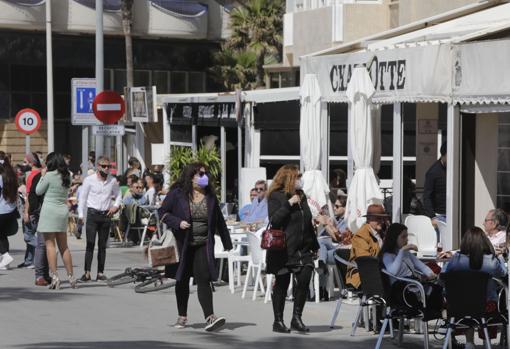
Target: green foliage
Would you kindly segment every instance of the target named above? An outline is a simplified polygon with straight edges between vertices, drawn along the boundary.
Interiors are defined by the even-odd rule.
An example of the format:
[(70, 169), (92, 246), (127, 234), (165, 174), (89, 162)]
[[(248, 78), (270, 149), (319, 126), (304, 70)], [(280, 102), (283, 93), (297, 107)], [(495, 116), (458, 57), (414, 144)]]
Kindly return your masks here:
[(169, 165), (171, 181), (173, 184), (178, 178), (183, 168), (187, 165), (194, 162), (200, 162), (206, 165), (209, 171), (215, 179), (214, 185), (218, 195), (221, 193), (220, 183), (221, 169), (221, 159), (218, 151), (216, 147), (209, 149), (201, 143), (194, 155), (190, 147), (180, 146), (171, 146), (170, 167)]
[(263, 65), (281, 61), (283, 34), (283, 18), (285, 11), (285, 0), (249, 0), (242, 6), (235, 8), (231, 13), (230, 18), (231, 38), (224, 43), (220, 52), (215, 55), (215, 66), (211, 70), (216, 81), (222, 83), (227, 89), (232, 90), (236, 88), (251, 89), (264, 86), (264, 72)]

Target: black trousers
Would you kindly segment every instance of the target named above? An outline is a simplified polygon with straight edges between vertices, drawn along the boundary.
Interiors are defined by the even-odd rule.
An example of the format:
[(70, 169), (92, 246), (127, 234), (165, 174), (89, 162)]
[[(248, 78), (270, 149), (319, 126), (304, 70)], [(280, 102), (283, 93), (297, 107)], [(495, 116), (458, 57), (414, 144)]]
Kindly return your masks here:
[[(294, 308), (293, 313), (296, 315), (301, 316), (309, 290), (309, 286), (313, 270), (313, 268), (309, 266), (305, 266), (298, 272), (294, 273), (296, 283), (294, 287)], [(283, 317), (284, 304), (287, 291), (291, 278), (292, 273), (287, 273), (275, 276), (275, 284), (273, 290), (273, 297), (279, 305), (273, 307), (275, 318), (275, 320), (280, 320), (279, 317)]]
[(188, 246), (185, 261), (181, 261), (181, 263), (186, 263), (183, 276), (180, 281), (177, 282), (175, 287), (178, 311), (179, 316), (187, 316), (187, 312), (190, 289), (189, 287), (190, 277), (193, 277), (197, 285), (198, 299), (202, 308), (203, 312), (205, 318), (213, 314), (213, 298), (211, 284), (211, 278), (208, 265), (207, 256), (207, 248), (205, 244), (200, 246)]
[(99, 211), (89, 208), (87, 212), (86, 229), (86, 241), (87, 239), (85, 258), (85, 271), (90, 273), (93, 257), (93, 253), (95, 245), (96, 235), (98, 238), (98, 273), (103, 273), (104, 271), (106, 254), (106, 247), (111, 226), (111, 218), (106, 215), (106, 211)]
[(0, 234), (0, 255), (2, 255), (8, 252), (9, 252), (9, 242), (7, 236)]
[(4, 214), (0, 214), (0, 255), (9, 252), (9, 245), (8, 236), (14, 235), (18, 230), (18, 225), (17, 218), (20, 216), (16, 214), (18, 213), (17, 209), (15, 212)]

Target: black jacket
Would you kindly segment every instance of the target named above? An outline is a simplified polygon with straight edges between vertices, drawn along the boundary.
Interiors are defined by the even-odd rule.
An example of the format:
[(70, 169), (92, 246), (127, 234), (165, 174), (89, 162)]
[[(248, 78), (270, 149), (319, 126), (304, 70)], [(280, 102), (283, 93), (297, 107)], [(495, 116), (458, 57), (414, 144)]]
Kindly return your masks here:
[(426, 174), (424, 188), (423, 201), (427, 215), (430, 217), (434, 217), (435, 213), (442, 214), (446, 214), (446, 167), (442, 164), (440, 160), (437, 160), (429, 169)]
[(287, 249), (283, 251), (268, 251), (266, 257), (267, 273), (277, 274), (283, 267), (295, 268), (311, 263), (319, 246), (312, 222), (312, 215), (305, 196), (303, 193), (300, 204), (291, 206), (288, 201), (291, 195), (282, 191), (276, 191), (271, 193), (268, 199), (268, 213), (270, 222), (273, 228), (277, 229), (281, 229), (285, 232), (287, 245)]
[[(184, 277), (187, 259), (187, 250), (189, 246), (189, 237), (191, 233), (189, 229), (183, 230), (179, 227), (182, 220), (192, 223), (189, 199), (179, 187), (169, 192), (158, 211), (159, 215), (164, 222), (172, 231), (175, 237), (180, 257), (180, 262), (176, 265), (167, 266), (166, 271), (167, 276), (174, 278), (179, 281)], [(229, 231), (226, 225), (217, 200), (216, 196), (209, 194), (206, 196), (208, 212), (208, 228), (207, 251), (207, 256), (209, 271), (211, 276), (211, 280), (218, 280), (218, 271), (216, 267), (214, 254), (215, 234), (219, 235), (225, 250), (230, 250), (233, 248)]]
[(28, 196), (29, 209), (28, 211), (29, 215), (39, 215), (42, 204), (44, 199), (44, 195), (40, 196), (36, 194), (36, 190), (37, 185), (41, 178), (41, 173), (37, 173), (32, 180), (32, 184), (30, 190), (31, 191), (27, 194)]

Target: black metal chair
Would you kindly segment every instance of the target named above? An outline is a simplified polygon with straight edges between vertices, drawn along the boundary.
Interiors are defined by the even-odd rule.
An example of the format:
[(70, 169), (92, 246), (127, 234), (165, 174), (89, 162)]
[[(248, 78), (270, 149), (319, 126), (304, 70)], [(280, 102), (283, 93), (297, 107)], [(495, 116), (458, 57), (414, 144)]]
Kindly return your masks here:
[(452, 333), (456, 328), (471, 328), (475, 329), (480, 328), (483, 330), (486, 340), (484, 342), (487, 349), (491, 348), (487, 327), (486, 301), (487, 293), (487, 287), (490, 277), (488, 273), (469, 271), (455, 271), (442, 274), (440, 275), (445, 284), (447, 304), (447, 324), (448, 328), (442, 349), (446, 349), (450, 344)]
[[(428, 349), (429, 345), (429, 337), (427, 320), (430, 320), (425, 316), (426, 302), (426, 295), (422, 284), (418, 281), (406, 278), (396, 277), (386, 271), (381, 269), (379, 258), (368, 256), (356, 258), (356, 262), (361, 280), (361, 288), (363, 292), (362, 307), (377, 305), (383, 307), (384, 311), (384, 320), (380, 330), (376, 345), (376, 349), (380, 349), (387, 326), (390, 326), (390, 333), (393, 338), (393, 320), (396, 319), (400, 320), (399, 327), (399, 344), (401, 344), (403, 335), (403, 324), (405, 319), (419, 319), (423, 320), (424, 343), (424, 348)], [(409, 287), (413, 288), (414, 292), (417, 292), (421, 307), (409, 307), (397, 305), (400, 304), (391, 298), (391, 287), (389, 278), (390, 276), (407, 283), (409, 285), (404, 287), (402, 297), (405, 297), (406, 292)]]
[[(339, 274), (340, 283), (341, 291), (347, 290), (352, 292), (356, 294), (360, 299), (360, 303), (358, 312), (360, 312), (362, 308), (361, 303), (362, 296), (362, 292), (358, 290), (354, 289), (350, 289), (346, 286), (345, 282), (345, 278), (347, 271), (347, 267), (357, 268), (356, 264), (348, 261), (350, 254), (350, 249), (337, 249), (335, 253), (334, 257), (336, 261)], [(330, 328), (334, 328), (337, 319), (342, 303), (342, 295), (337, 300), (335, 305), (335, 309), (330, 324)], [(351, 336), (354, 336), (358, 320), (359, 322), (359, 316), (356, 321), (357, 322), (353, 322)]]

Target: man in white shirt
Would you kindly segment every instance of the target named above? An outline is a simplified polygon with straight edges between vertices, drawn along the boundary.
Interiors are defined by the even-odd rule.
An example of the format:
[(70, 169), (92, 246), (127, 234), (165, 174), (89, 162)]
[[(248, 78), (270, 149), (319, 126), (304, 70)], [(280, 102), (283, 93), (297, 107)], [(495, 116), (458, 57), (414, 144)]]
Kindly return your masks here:
[(106, 252), (106, 246), (111, 225), (111, 218), (118, 210), (122, 201), (122, 197), (117, 180), (109, 173), (111, 168), (110, 161), (107, 157), (99, 157), (97, 161), (97, 169), (95, 173), (85, 178), (80, 195), (78, 211), (80, 222), (86, 216), (86, 235), (87, 241), (85, 257), (85, 272), (81, 279), (84, 282), (92, 280), (90, 273), (96, 237), (98, 235), (98, 269), (96, 281), (100, 280), (104, 281), (108, 278), (104, 275), (104, 271)]
[(487, 236), (496, 250), (503, 249), (506, 247), (506, 228), (508, 224), (508, 219), (506, 214), (503, 210), (499, 209), (491, 209), (487, 214), (484, 220), (483, 224), (485, 232)]

